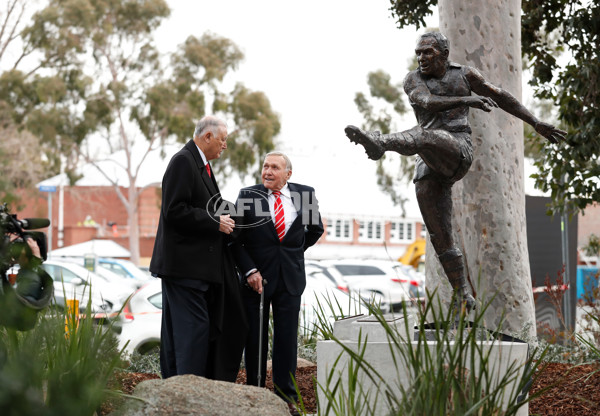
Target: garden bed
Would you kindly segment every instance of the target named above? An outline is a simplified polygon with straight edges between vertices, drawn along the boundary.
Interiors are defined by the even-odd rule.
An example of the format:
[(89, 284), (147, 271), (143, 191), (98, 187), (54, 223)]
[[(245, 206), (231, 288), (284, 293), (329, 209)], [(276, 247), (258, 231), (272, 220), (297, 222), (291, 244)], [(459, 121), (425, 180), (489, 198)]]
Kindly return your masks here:
[[(600, 370), (599, 365), (577, 365), (558, 363), (550, 363), (542, 372), (529, 391), (533, 393), (545, 388), (549, 388), (542, 396), (531, 401), (529, 405), (529, 415), (556, 416), (596, 416), (600, 414)], [(317, 366), (298, 368), (297, 381), (307, 413), (316, 413), (316, 399), (313, 381), (317, 375)], [(115, 375), (115, 381), (124, 393), (131, 394), (138, 383), (148, 379), (159, 378), (154, 374), (120, 372)], [(99, 415), (106, 415), (114, 410), (115, 402), (109, 400), (103, 406)], [(242, 369), (239, 374), (236, 382), (244, 384), (246, 379), (245, 373)], [(266, 376), (267, 388), (273, 389), (270, 370)]]

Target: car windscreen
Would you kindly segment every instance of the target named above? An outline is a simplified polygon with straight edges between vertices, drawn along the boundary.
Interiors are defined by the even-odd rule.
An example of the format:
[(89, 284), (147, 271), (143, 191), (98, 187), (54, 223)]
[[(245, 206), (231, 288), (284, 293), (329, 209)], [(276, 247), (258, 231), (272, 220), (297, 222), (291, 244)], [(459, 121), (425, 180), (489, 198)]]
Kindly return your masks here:
[(341, 265), (339, 264), (334, 266), (341, 274), (345, 276), (352, 275), (385, 275), (385, 272), (377, 267), (372, 266), (368, 265), (362, 265), (358, 264), (354, 265)]

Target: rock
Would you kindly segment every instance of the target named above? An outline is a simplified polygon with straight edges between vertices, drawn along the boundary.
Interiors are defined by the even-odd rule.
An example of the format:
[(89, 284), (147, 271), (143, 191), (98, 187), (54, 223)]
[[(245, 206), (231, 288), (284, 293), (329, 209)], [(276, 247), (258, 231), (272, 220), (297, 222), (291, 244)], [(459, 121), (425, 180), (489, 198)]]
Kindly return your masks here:
[(316, 364), (312, 362), (302, 358), (298, 358), (297, 363), (297, 368), (302, 368), (315, 366)]
[[(311, 367), (316, 365), (316, 364), (312, 362), (302, 358), (298, 358), (297, 361), (297, 368)], [(267, 363), (267, 371), (271, 371), (272, 369), (272, 360), (268, 360)]]
[(246, 416), (250, 415), (263, 416), (289, 416), (288, 406), (283, 400), (267, 389), (207, 379), (202, 377), (190, 375), (183, 375), (166, 379), (148, 380), (141, 383), (136, 387), (132, 398), (127, 399), (123, 407), (109, 416), (163, 416), (174, 415), (181, 416), (185, 415), (212, 416)]

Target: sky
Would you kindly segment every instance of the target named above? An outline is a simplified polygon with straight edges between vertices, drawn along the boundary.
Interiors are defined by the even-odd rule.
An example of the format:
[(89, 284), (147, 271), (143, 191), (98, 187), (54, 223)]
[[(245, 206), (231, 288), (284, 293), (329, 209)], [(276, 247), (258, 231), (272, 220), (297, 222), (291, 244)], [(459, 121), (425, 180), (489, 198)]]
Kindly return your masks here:
[[(353, 101), (357, 91), (367, 92), (367, 73), (381, 68), (390, 74), (394, 83), (400, 83), (407, 72), (408, 63), (413, 57), (417, 34), (415, 29), (398, 30), (389, 10), (389, 0), (310, 0), (299, 2), (280, 0), (237, 0), (203, 1), (167, 0), (173, 12), (159, 29), (156, 39), (161, 51), (173, 50), (190, 35), (198, 37), (208, 31), (228, 38), (235, 42), (245, 54), (245, 60), (231, 78), (243, 82), (249, 89), (263, 91), (270, 100), (272, 108), (280, 115), (282, 130), (277, 138), (278, 148), (290, 156), (294, 167), (291, 181), (315, 186), (322, 211), (332, 213), (360, 213), (375, 215), (401, 215), (401, 210), (377, 189), (374, 161), (369, 161), (363, 150), (349, 142), (344, 133), (347, 124), (362, 125), (362, 119)], [(234, 179), (222, 190), (225, 197), (235, 198), (240, 184)], [(420, 217), (416, 204), (407, 204), (407, 216)], [(416, 121), (411, 112), (404, 121), (406, 129)], [(414, 199), (414, 188), (407, 184), (406, 195)], [(432, 26), (437, 26), (437, 19), (432, 19)]]
[[(380, 68), (391, 75), (393, 83), (401, 83), (413, 58), (418, 33), (415, 28), (398, 29), (389, 10), (389, 0), (308, 0), (300, 3), (283, 0), (230, 0), (208, 1), (168, 0), (172, 15), (162, 23), (156, 34), (157, 47), (164, 53), (171, 52), (190, 35), (201, 37), (206, 31), (229, 38), (243, 51), (245, 58), (238, 69), (225, 80), (232, 85), (239, 81), (252, 90), (263, 91), (280, 117), (282, 128), (276, 140), (278, 149), (290, 155), (293, 165), (292, 181), (315, 187), (321, 210), (324, 214), (365, 215), (389, 217), (402, 215), (402, 210), (380, 191), (376, 182), (376, 164), (367, 158), (362, 148), (349, 142), (344, 133), (347, 124), (362, 125), (362, 118), (353, 102), (357, 91), (367, 92), (367, 74)], [(154, 155), (143, 167), (138, 185), (161, 181), (168, 159), (160, 160)], [(253, 185), (233, 177), (220, 188), (225, 199), (234, 200), (241, 186)], [(420, 214), (414, 196), (414, 185), (407, 184), (403, 195), (410, 200), (405, 206), (407, 218), (419, 218)], [(410, 110), (395, 126), (399, 131), (411, 127), (417, 122)], [(425, 20), (428, 27), (438, 27), (437, 16), (432, 16)], [(171, 155), (182, 146), (178, 145), (166, 152)], [(93, 183), (93, 172), (88, 172)]]

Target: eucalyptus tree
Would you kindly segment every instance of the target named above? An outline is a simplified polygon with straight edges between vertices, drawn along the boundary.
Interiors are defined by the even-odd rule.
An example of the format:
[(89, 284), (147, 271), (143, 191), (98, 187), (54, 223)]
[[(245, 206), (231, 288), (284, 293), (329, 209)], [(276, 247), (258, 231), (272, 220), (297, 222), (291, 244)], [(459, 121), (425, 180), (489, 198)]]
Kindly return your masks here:
[(48, 171), (48, 164), (40, 157), (39, 144), (37, 137), (23, 129), (21, 121), (24, 113), (30, 109), (32, 103), (27, 99), (21, 96), (21, 91), (30, 94), (35, 93), (36, 89), (27, 87), (23, 84), (26, 74), (18, 70), (24, 66), (27, 57), (31, 55), (33, 49), (23, 42), (22, 33), (28, 22), (28, 18), (37, 2), (33, 0), (8, 0), (0, 9), (0, 70), (7, 71), (0, 75), (0, 163), (2, 170), (0, 177), (0, 196), (2, 202), (16, 203), (18, 207), (20, 197), (16, 191), (21, 188), (29, 188), (41, 179)]
[[(583, 0), (549, 0), (545, 1), (523, 1), (518, 5), (502, 2), (489, 6), (490, 9), (503, 9), (520, 17), (521, 36), (520, 43), (522, 52), (532, 73), (529, 83), (533, 86), (535, 97), (556, 106), (558, 119), (569, 132), (567, 139), (570, 146), (544, 146), (535, 162), (541, 173), (535, 175), (537, 188), (551, 192), (552, 201), (548, 212), (567, 212), (574, 213), (592, 203), (600, 201), (600, 188), (596, 180), (600, 175), (598, 159), (600, 152), (600, 143), (597, 139), (600, 133), (600, 53), (600, 3)], [(424, 18), (432, 13), (434, 7), (438, 6), (439, 0), (390, 0), (390, 10), (399, 28), (414, 24), (417, 28), (425, 26)], [(459, 11), (465, 4), (457, 4)], [(471, 16), (475, 24), (477, 17)]]
[[(498, 111), (487, 113), (471, 111), (469, 117), (474, 147), (473, 164), (469, 173), (452, 187), (452, 200), (453, 206), (452, 229), (463, 254), (472, 291), (484, 303), (495, 296), (486, 312), (486, 322), (496, 325), (504, 316), (506, 329), (518, 332), (528, 322), (530, 334), (536, 327), (526, 239), (525, 202), (523, 180), (523, 125), (508, 114)], [(513, 14), (520, 1), (508, 0), (498, 7), (480, 3), (463, 8), (458, 0), (439, 0), (440, 29), (450, 40), (450, 61), (475, 67), (494, 85), (500, 85), (517, 97), (521, 97), (520, 13)], [(429, 243), (426, 261), (428, 286), (438, 287), (442, 299), (448, 302), (451, 297), (451, 290), (444, 281), (444, 273)], [(397, 7), (405, 7), (405, 2), (396, 2)]]
[[(548, 212), (575, 212), (600, 199), (600, 192), (597, 180), (600, 170), (598, 163), (600, 123), (599, 101), (600, 87), (600, 24), (600, 6), (597, 2), (558, 0), (539, 2), (503, 1), (495, 4), (474, 2), (465, 7), (464, 2), (453, 0), (390, 0), (392, 13), (399, 27), (414, 24), (418, 28), (425, 25), (424, 17), (432, 12), (433, 7), (439, 6), (440, 29), (449, 36), (454, 53), (450, 58), (478, 67), (486, 74), (492, 73), (492, 80), (520, 94), (521, 70), (521, 50), (529, 60), (533, 75), (531, 82), (537, 97), (556, 104), (561, 125), (568, 132), (567, 145), (546, 145), (540, 151), (541, 157), (535, 162), (541, 172), (536, 175), (536, 186), (551, 193), (553, 199)], [(472, 278), (482, 277), (479, 288), (488, 293), (493, 292), (500, 294), (491, 312), (507, 306), (509, 311), (508, 327), (517, 331), (521, 323), (534, 321), (527, 250), (522, 203), (522, 146), (510, 120), (495, 120), (491, 123), (472, 113), (473, 133), (487, 143), (475, 157), (481, 162), (474, 164), (474, 175), (463, 180), (459, 189), (454, 189), (459, 239), (475, 257), (468, 260)], [(495, 132), (498, 125), (510, 126), (511, 133), (500, 138)], [(556, 56), (567, 50), (568, 60), (565, 65)], [(508, 174), (510, 183), (497, 179)], [(503, 78), (498, 69), (511, 75)], [(440, 280), (435, 273), (432, 280)], [(493, 191), (501, 200), (489, 193)], [(490, 134), (495, 136), (490, 143)]]
[[(39, 55), (44, 75), (22, 83), (23, 88), (34, 89), (35, 82), (41, 83), (48, 92), (42, 101), (36, 94), (17, 94), (26, 97), (30, 110), (15, 115), (22, 117), (24, 125), (47, 144), (60, 147), (60, 155), (72, 155), (75, 161), (79, 158), (92, 165), (112, 184), (128, 215), (129, 241), (132, 261), (139, 262), (138, 199), (146, 184), (138, 184), (140, 169), (150, 152), (157, 151), (171, 138), (186, 142), (191, 136), (195, 122), (208, 111), (223, 113), (226, 119), (234, 106), (237, 88), (233, 92), (223, 91), (224, 77), (237, 68), (244, 55), (230, 39), (207, 33), (199, 38), (191, 36), (168, 56), (161, 54), (154, 43), (155, 30), (171, 12), (165, 0), (49, 0), (47, 5), (33, 16), (31, 24), (25, 31), (25, 40)], [(126, 177), (124, 182), (119, 180), (113, 168), (105, 168), (107, 159)], [(240, 136), (252, 128), (252, 122), (242, 118), (249, 125), (240, 129)], [(267, 141), (279, 131), (278, 120), (276, 116), (277, 127)], [(16, 102), (13, 108), (20, 108)]]

